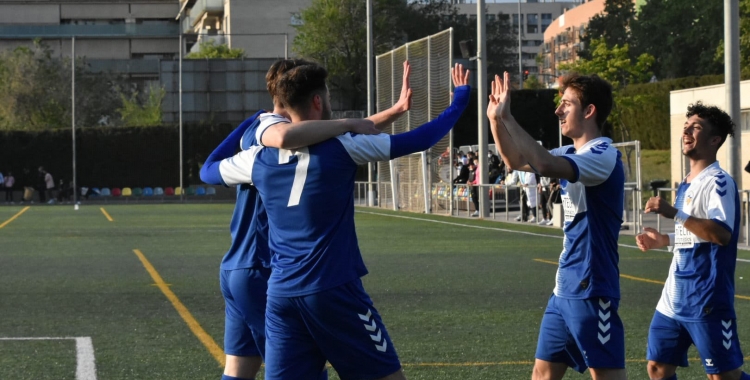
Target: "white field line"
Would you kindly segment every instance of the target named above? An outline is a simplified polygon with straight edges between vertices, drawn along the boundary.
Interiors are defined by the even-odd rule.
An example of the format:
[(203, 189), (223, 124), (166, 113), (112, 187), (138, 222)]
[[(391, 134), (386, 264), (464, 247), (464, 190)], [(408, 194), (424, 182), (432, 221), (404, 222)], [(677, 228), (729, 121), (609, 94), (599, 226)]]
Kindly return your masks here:
[[(405, 216), (379, 213), (367, 211), (355, 210), (356, 213), (368, 214), (412, 220), (457, 226), (463, 227), (497, 231), (519, 234), (542, 237), (562, 239), (562, 236), (551, 235), (521, 231), (507, 229), (494, 227), (490, 227), (471, 225), (453, 222), (442, 221), (436, 220)], [(629, 248), (639, 249), (637, 246), (618, 243), (618, 246)], [(652, 251), (658, 251), (668, 253), (672, 253), (664, 249), (657, 249)], [(746, 262), (750, 262), (750, 260), (737, 258), (737, 261)]]
[(76, 380), (97, 380), (94, 350), (91, 337), (0, 337), (0, 341), (19, 341), (42, 340), (76, 340), (76, 359), (77, 363), (76, 368)]

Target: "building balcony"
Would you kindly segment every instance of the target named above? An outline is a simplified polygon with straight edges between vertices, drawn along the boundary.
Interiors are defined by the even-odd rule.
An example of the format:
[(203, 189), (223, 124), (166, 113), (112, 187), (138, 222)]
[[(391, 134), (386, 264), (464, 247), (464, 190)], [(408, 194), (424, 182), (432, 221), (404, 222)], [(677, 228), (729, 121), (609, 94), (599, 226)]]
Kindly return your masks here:
[(193, 26), (194, 26), (204, 18), (208, 14), (224, 14), (224, 0), (196, 0), (194, 4), (190, 10), (188, 14)]
[(65, 24), (61, 25), (0, 25), (0, 39), (29, 39), (40, 38), (44, 39), (57, 38), (86, 37), (84, 38), (153, 38), (176, 37), (179, 35), (179, 24), (173, 24), (158, 25), (138, 24), (93, 25), (80, 25)]

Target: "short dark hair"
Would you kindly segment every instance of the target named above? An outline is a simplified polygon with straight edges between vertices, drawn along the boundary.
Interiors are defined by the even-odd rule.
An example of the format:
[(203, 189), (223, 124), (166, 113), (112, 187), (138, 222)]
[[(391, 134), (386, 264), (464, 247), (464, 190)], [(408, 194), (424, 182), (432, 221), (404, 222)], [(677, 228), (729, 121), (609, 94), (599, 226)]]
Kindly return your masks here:
[(272, 98), (276, 96), (277, 81), (284, 73), (297, 66), (311, 64), (312, 62), (301, 59), (280, 59), (273, 63), (267, 72), (265, 79), (266, 79), (267, 89)]
[(561, 85), (560, 89), (562, 93), (568, 88), (575, 90), (583, 108), (591, 104), (595, 105), (596, 113), (596, 122), (600, 130), (603, 130), (606, 121), (613, 107), (613, 102), (612, 87), (610, 83), (595, 74), (589, 75), (583, 75), (573, 72), (565, 75), (561, 80)]
[(686, 117), (689, 118), (694, 115), (696, 115), (702, 119), (708, 121), (711, 126), (711, 134), (722, 138), (719, 147), (724, 143), (728, 135), (734, 136), (734, 129), (735, 125), (730, 116), (726, 112), (715, 106), (707, 106), (702, 103), (702, 101), (697, 101), (697, 102), (688, 106)]
[(297, 66), (289, 70), (280, 77), (277, 82), (276, 95), (285, 107), (298, 111), (302, 111), (307, 109), (311, 97), (316, 94), (322, 94), (326, 89), (326, 81), (328, 73), (326, 69), (314, 63)]

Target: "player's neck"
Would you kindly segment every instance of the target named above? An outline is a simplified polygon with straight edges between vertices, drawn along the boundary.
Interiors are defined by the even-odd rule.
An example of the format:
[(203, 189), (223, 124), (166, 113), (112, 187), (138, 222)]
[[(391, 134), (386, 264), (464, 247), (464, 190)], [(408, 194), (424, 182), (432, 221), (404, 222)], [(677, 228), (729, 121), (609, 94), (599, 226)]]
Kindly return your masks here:
[(686, 178), (686, 182), (690, 183), (690, 182), (706, 168), (715, 162), (716, 160), (715, 156), (711, 157), (701, 158), (692, 159), (691, 157), (689, 161), (690, 165), (690, 172)]
[(573, 140), (573, 144), (576, 150), (577, 151), (583, 147), (587, 143), (592, 140), (597, 138), (602, 137), (601, 132), (596, 128), (588, 128), (584, 130), (583, 134), (577, 137), (571, 139)]

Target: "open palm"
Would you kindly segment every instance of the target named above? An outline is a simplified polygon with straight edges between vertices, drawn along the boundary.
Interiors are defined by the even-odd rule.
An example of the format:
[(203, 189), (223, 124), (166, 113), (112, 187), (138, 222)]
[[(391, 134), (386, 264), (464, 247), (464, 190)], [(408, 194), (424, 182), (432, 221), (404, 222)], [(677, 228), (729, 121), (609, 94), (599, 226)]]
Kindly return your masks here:
[(491, 119), (502, 119), (510, 116), (510, 87), (509, 89), (510, 78), (508, 72), (505, 71), (502, 79), (496, 74), (491, 86), (491, 93), (489, 97), (487, 112), (487, 117)]

